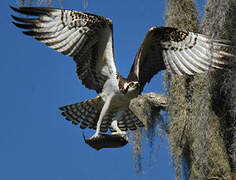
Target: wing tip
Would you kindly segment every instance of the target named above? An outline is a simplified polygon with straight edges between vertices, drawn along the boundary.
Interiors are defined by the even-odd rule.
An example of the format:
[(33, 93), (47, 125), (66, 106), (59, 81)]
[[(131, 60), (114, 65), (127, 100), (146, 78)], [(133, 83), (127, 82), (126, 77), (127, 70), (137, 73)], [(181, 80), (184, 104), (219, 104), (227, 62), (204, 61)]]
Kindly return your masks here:
[(37, 16), (44, 15), (54, 10), (55, 9), (50, 8), (36, 7), (21, 7), (17, 8), (10, 5), (8, 6), (14, 11), (21, 14), (33, 16)]
[(13, 19), (18, 22), (27, 23), (37, 23), (38, 19), (28, 18), (22, 18), (12, 15), (11, 14), (12, 19)]
[(57, 108), (62, 111), (65, 111), (65, 106), (63, 106), (61, 107)]
[(14, 11), (18, 12), (18, 9), (10, 5), (8, 6)]
[(12, 22), (16, 27), (24, 29), (31, 29), (36, 28), (36, 26), (32, 24), (23, 24), (15, 22)]

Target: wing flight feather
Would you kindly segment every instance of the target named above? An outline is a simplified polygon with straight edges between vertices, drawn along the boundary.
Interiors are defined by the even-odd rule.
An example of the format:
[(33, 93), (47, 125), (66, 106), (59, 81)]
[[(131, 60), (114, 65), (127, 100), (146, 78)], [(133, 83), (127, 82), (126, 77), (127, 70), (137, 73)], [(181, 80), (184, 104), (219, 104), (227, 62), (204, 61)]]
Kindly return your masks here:
[(196, 73), (201, 73), (212, 70), (217, 69), (223, 69), (228, 63), (229, 58), (235, 57), (232, 54), (225, 52), (232, 47), (230, 41), (224, 40), (215, 40), (208, 37), (204, 35), (191, 32), (183, 31), (179, 30), (175, 28), (165, 27), (151, 27), (145, 36), (143, 41), (137, 52), (135, 59), (129, 74), (128, 79), (138, 81), (140, 82), (141, 89), (140, 94), (143, 89), (146, 83), (150, 81), (153, 76), (160, 71), (167, 69), (171, 74), (186, 75), (193, 75)]
[(104, 84), (108, 77), (116, 75), (116, 69), (113, 54), (113, 29), (111, 20), (104, 17), (88, 13), (78, 12), (77, 11), (37, 7), (22, 7), (18, 8), (10, 7), (15, 11), (21, 14), (35, 17), (33, 18), (25, 18), (13, 16), (11, 17), (17, 22), (13, 22), (13, 24), (20, 28), (26, 29), (28, 31), (23, 31), (24, 34), (32, 36), (36, 39), (44, 43), (49, 47), (55, 50), (73, 58), (77, 65), (77, 75), (82, 82), (87, 88), (96, 90), (97, 92), (101, 92)]

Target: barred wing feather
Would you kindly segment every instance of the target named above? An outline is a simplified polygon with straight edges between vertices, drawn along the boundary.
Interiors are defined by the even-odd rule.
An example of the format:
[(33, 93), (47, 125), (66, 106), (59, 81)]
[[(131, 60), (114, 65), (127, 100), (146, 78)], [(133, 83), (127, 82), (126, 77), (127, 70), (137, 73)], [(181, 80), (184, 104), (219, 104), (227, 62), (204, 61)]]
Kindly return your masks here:
[(222, 50), (222, 47), (227, 48), (231, 47), (230, 41), (224, 40), (215, 40), (208, 37), (204, 35), (191, 32), (183, 31), (179, 30), (175, 28), (163, 27), (151, 27), (145, 36), (143, 41), (137, 53), (132, 67), (128, 77), (129, 80), (138, 80), (141, 85), (141, 91), (142, 91), (146, 83), (150, 81), (153, 76), (160, 71), (165, 69), (172, 74), (185, 75), (185, 74), (192, 75), (196, 73), (201, 73), (212, 70), (217, 69), (223, 69), (228, 62), (227, 60), (231, 57), (233, 57), (233, 55)]
[(12, 16), (16, 22), (13, 22), (16, 26), (28, 30), (23, 32), (24, 34), (32, 36), (36, 39), (44, 43), (49, 47), (55, 50), (73, 58), (77, 65), (77, 75), (82, 82), (87, 88), (96, 90), (97, 92), (101, 92), (104, 84), (108, 77), (111, 75), (115, 76), (116, 70), (113, 54), (113, 33), (111, 20), (101, 16), (69, 10), (37, 7), (22, 7), (18, 8), (10, 7), (15, 11), (22, 14), (32, 16), (37, 18), (25, 18)]

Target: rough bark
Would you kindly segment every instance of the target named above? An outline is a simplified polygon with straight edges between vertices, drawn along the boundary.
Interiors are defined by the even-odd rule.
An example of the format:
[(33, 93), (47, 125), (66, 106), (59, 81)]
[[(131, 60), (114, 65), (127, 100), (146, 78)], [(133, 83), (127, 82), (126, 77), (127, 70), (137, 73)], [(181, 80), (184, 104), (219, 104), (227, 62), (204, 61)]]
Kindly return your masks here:
[[(212, 119), (209, 121), (209, 125), (217, 127), (217, 129), (213, 129), (210, 131), (212, 139), (215, 139), (216, 144), (209, 143), (209, 154), (214, 154), (218, 155), (209, 159), (215, 163), (211, 163), (211, 176), (222, 177), (220, 178), (226, 177), (232, 172), (236, 172), (235, 150), (235, 142), (236, 138), (235, 133), (236, 124), (235, 107), (235, 93), (236, 95), (235, 86), (235, 77), (236, 67), (235, 60), (230, 62), (230, 67), (224, 71), (219, 71), (215, 73), (208, 74), (208, 79), (209, 83), (208, 90), (211, 94), (211, 102), (209, 102), (209, 106), (211, 106), (211, 111), (216, 115), (208, 117)], [(208, 0), (206, 6), (206, 10), (202, 26), (202, 32), (215, 38), (220, 38), (232, 40), (235, 31), (236, 25), (236, 18), (235, 14), (236, 10), (236, 0), (227, 0), (223, 1), (217, 0)], [(221, 170), (218, 169), (221, 167)]]
[[(197, 75), (193, 77), (171, 77), (167, 76), (168, 91), (170, 95), (168, 110), (170, 114), (170, 134), (169, 136), (170, 146), (176, 165), (177, 180), (181, 178), (180, 169), (184, 167), (186, 179), (225, 179), (231, 176), (234, 171), (235, 165), (235, 114), (231, 113), (235, 108), (235, 89), (233, 87), (235, 83), (235, 68), (231, 68), (224, 71), (218, 71), (205, 74)], [(222, 1), (218, 0), (209, 0), (206, 6), (206, 13), (203, 21), (202, 30), (198, 29), (197, 12), (193, 1), (187, 0), (182, 1), (174, 0), (169, 0), (166, 14), (166, 22), (167, 26), (173, 26), (179, 28), (197, 32), (199, 31), (205, 34), (210, 35), (214, 38), (218, 38), (231, 39), (235, 20), (233, 13), (235, 6), (235, 1), (229, 0)], [(197, 19), (192, 19), (194, 17)]]
[[(191, 148), (190, 148), (193, 142), (192, 135), (192, 127), (191, 122), (192, 118), (189, 115), (191, 111), (192, 95), (192, 84), (193, 76), (171, 76), (165, 73), (165, 80), (167, 85), (166, 89), (169, 96), (168, 101), (168, 112), (170, 115), (169, 119), (170, 123), (170, 128), (169, 143), (173, 159), (176, 166), (176, 178), (180, 180), (181, 174), (181, 162), (185, 161), (185, 167), (184, 171), (186, 176), (189, 177), (190, 168), (190, 164), (192, 161), (192, 157), (190, 153)], [(175, 27), (177, 28), (194, 32), (199, 32), (199, 20), (196, 6), (193, 0), (167, 0), (167, 7), (165, 19), (166, 21), (166, 26)]]

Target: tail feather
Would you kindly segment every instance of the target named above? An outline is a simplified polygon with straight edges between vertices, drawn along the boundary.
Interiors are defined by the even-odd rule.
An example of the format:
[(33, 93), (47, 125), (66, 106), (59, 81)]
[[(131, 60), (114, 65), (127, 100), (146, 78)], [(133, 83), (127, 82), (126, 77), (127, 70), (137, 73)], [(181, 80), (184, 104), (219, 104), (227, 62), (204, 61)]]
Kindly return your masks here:
[(102, 122), (100, 131), (103, 132), (107, 132), (109, 127), (110, 127), (112, 120), (112, 116), (114, 116), (110, 113), (107, 113), (104, 118)]
[(128, 129), (132, 131), (136, 130), (138, 125), (138, 127), (144, 127), (144, 125), (133, 112), (129, 109), (127, 109), (123, 114), (119, 120), (118, 121), (118, 127), (123, 131), (127, 131)]
[[(64, 106), (59, 108), (59, 109), (63, 111), (62, 114), (65, 118), (67, 120), (72, 122), (72, 124), (78, 125), (79, 123), (81, 129), (89, 128), (92, 129), (96, 129), (98, 119), (102, 108), (103, 102), (100, 97), (99, 97), (92, 99), (78, 103), (73, 104)], [(144, 125), (130, 109), (127, 109), (118, 120), (118, 127), (123, 131), (131, 130), (133, 131), (137, 129), (137, 127), (143, 127)], [(107, 132), (109, 128), (112, 132), (116, 131), (111, 128), (111, 123), (116, 114), (114, 113), (107, 113), (103, 119), (100, 129), (101, 132)]]
[(128, 130), (126, 125), (125, 121), (121, 119), (121, 120), (118, 121), (118, 127), (123, 131), (127, 131)]
[(76, 125), (79, 124), (81, 129), (84, 129), (88, 127), (94, 129), (96, 129), (96, 125), (98, 120), (101, 109), (101, 98), (99, 97), (92, 99), (78, 103), (73, 104), (64, 106), (59, 108), (59, 109), (63, 111), (62, 114), (64, 117), (65, 115), (65, 119), (69, 121), (73, 121), (71, 122)]
[(81, 119), (79, 117), (75, 116), (77, 114), (75, 114), (71, 111), (64, 111), (66, 112), (62, 112), (62, 115), (66, 117), (66, 120), (71, 121), (72, 121), (72, 123), (76, 125), (80, 123)]

